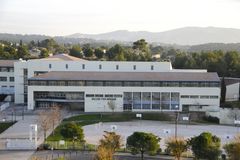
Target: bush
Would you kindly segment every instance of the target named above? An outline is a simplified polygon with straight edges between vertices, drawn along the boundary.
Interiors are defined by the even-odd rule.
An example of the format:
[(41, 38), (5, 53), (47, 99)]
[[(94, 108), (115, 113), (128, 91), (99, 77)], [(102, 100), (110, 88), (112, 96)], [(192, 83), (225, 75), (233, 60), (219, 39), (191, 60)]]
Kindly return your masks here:
[(239, 160), (240, 158), (240, 135), (236, 137), (235, 137), (233, 141), (230, 143), (224, 145), (224, 147), (223, 147), (227, 154), (230, 160)]
[(39, 150), (50, 150), (51, 148), (49, 144), (42, 144), (36, 149)]
[(213, 123), (219, 124), (219, 118), (217, 117), (209, 116), (205, 116), (204, 115), (203, 120), (208, 122)]

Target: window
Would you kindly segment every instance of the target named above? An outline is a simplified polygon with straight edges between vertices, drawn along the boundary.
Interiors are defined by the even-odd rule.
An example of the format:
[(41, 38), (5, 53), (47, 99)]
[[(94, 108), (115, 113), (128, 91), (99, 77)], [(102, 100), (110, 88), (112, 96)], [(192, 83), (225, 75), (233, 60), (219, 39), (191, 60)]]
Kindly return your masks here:
[(14, 77), (10, 77), (10, 82), (14, 82)]
[(116, 70), (119, 70), (119, 65), (116, 65)]
[(106, 81), (105, 84), (105, 86), (122, 86), (122, 82), (120, 81)]
[(151, 109), (151, 93), (149, 92), (142, 92), (142, 109)]
[(0, 77), (0, 81), (7, 81), (7, 77)]
[(218, 99), (218, 96), (210, 96), (210, 99)]
[(100, 71), (102, 69), (102, 65), (100, 63), (99, 67)]
[(169, 110), (170, 108), (170, 93), (168, 92), (162, 92), (161, 95), (161, 106), (163, 110)]
[(200, 96), (200, 99), (209, 99), (209, 96), (205, 96), (204, 95)]
[(158, 92), (153, 92), (152, 95), (152, 109), (155, 109), (160, 110), (160, 93)]
[(179, 93), (177, 92), (172, 92), (171, 95), (171, 110), (179, 110)]
[(133, 109), (141, 109), (141, 92), (133, 92)]
[(133, 65), (133, 70), (136, 70), (136, 65)]
[(85, 69), (85, 64), (82, 64), (82, 69)]
[(68, 69), (68, 64), (65, 65), (66, 69)]
[(181, 98), (190, 98), (189, 95), (181, 95)]
[(151, 66), (151, 70), (154, 70), (154, 66), (152, 64)]
[(86, 97), (94, 97), (94, 94), (86, 94)]
[(53, 68), (52, 67), (51, 63), (50, 65), (49, 63), (49, 69)]
[(95, 94), (95, 97), (103, 97), (103, 95), (101, 94)]
[(198, 98), (200, 97), (197, 95), (192, 95), (189, 97), (195, 99)]

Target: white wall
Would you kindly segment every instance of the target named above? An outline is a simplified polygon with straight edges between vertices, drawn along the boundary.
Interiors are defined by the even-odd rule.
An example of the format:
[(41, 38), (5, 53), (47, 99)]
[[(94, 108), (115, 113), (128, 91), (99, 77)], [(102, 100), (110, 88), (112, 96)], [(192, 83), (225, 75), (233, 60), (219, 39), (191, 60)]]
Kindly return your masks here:
[[(14, 88), (9, 87), (11, 86), (14, 86), (14, 82), (10, 82), (10, 77), (14, 77), (14, 72), (0, 72), (0, 77), (7, 77), (7, 81), (0, 81), (0, 94), (14, 94)], [(2, 86), (7, 86), (6, 88)]]
[(235, 84), (227, 85), (226, 88), (226, 101), (238, 101), (239, 99), (239, 89), (240, 89), (239, 87), (240, 83), (233, 83)]
[[(35, 103), (33, 97), (33, 92), (36, 91), (46, 91), (79, 92), (85, 92), (85, 96), (87, 94), (119, 94), (123, 95), (123, 92), (179, 92), (181, 96), (182, 95), (210, 95), (219, 96), (219, 98), (217, 99), (185, 99), (181, 98), (180, 101), (180, 111), (182, 108), (181, 109), (182, 104), (191, 104), (195, 105), (200, 103), (201, 104), (209, 105), (210, 106), (203, 109), (206, 110), (218, 110), (219, 108), (220, 88), (209, 88), (181, 87), (105, 87), (99, 86), (101, 87), (79, 86), (28, 86), (28, 109), (34, 109), (35, 105)], [(92, 100), (91, 98), (85, 97), (85, 111), (87, 112), (108, 111), (112, 111), (108, 108), (107, 104), (108, 100), (99, 100), (101, 101)], [(123, 102), (123, 98), (117, 98), (116, 103), (118, 107), (116, 111), (122, 111)]]

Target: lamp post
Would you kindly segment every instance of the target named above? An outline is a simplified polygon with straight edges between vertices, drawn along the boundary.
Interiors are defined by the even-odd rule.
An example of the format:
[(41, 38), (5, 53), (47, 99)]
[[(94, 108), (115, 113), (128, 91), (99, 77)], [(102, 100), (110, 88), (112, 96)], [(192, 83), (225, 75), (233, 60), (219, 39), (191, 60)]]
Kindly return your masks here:
[[(175, 123), (175, 140), (177, 138), (178, 126), (179, 112), (180, 111), (176, 111), (175, 114), (176, 114)], [(177, 106), (176, 104), (175, 109), (178, 109), (178, 105)]]

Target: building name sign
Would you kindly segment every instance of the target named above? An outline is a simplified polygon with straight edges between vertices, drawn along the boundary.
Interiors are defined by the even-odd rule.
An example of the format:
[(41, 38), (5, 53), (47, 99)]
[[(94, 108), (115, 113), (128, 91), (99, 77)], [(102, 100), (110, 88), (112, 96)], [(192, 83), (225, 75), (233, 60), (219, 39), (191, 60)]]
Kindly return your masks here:
[(103, 98), (92, 98), (92, 100), (99, 100), (97, 101), (102, 100), (116, 100), (116, 98), (107, 98), (101, 97)]

